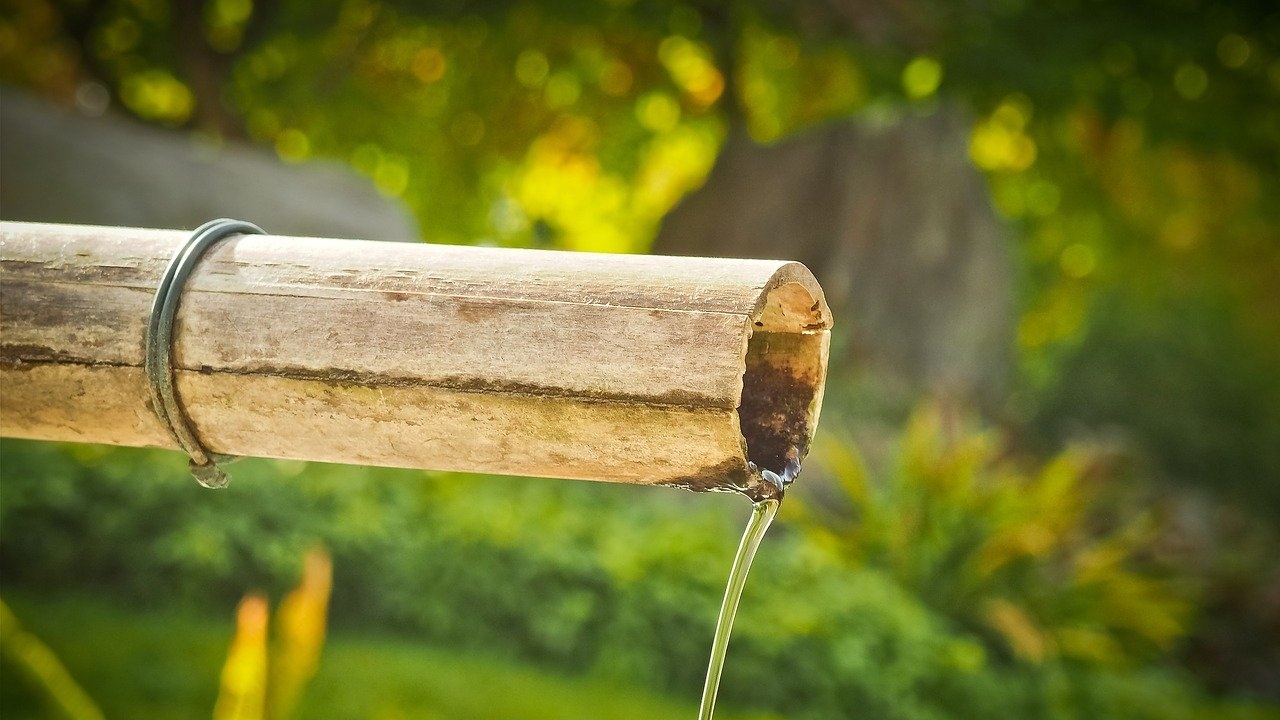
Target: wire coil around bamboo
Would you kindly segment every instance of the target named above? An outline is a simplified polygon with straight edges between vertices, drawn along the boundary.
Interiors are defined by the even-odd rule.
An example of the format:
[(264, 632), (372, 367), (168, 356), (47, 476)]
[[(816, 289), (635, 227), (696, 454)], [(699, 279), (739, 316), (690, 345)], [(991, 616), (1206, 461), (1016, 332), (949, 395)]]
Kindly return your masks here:
[(174, 324), (185, 283), (205, 253), (214, 245), (232, 235), (265, 234), (264, 230), (251, 223), (225, 218), (210, 221), (196, 229), (184, 245), (179, 248), (164, 271), (154, 297), (146, 330), (144, 366), (154, 412), (169, 433), (190, 457), (189, 467), (197, 482), (207, 488), (224, 488), (231, 480), (219, 465), (234, 460), (235, 456), (211, 452), (202, 442), (178, 398), (173, 363)]

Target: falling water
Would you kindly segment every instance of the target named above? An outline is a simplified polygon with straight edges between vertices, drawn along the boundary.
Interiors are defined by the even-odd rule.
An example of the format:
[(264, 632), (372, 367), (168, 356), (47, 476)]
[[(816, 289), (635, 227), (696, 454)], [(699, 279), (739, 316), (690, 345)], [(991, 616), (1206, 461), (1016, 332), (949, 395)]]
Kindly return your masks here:
[(698, 716), (698, 720), (712, 720), (721, 676), (726, 656), (728, 643), (738, 606), (752, 561), (761, 542), (780, 506), (785, 488), (792, 482), (799, 471), (799, 462), (792, 458), (781, 476), (765, 469), (760, 471), (763, 479), (770, 484), (768, 496), (755, 501), (745, 530), (731, 567), (724, 597), (716, 624), (710, 659)]

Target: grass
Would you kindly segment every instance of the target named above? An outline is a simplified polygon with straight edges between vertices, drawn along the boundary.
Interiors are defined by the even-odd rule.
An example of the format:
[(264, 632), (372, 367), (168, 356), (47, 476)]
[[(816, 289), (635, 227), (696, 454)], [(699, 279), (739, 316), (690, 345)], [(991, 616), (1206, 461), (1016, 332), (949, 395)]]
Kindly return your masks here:
[[(318, 673), (307, 689), (296, 720), (544, 720), (578, 718), (613, 720), (695, 717), (697, 698), (669, 699), (608, 680), (568, 677), (486, 658), (464, 656), (401, 639), (338, 632), (329, 637)], [(210, 717), (217, 692), (219, 673), (233, 629), (230, 610), (222, 621), (176, 610), (145, 611), (82, 595), (47, 598), (9, 593), (6, 600), (25, 627), (47, 643), (109, 718), (147, 718), (165, 720)], [(53, 718), (7, 662), (0, 662), (0, 716), (8, 720)]]

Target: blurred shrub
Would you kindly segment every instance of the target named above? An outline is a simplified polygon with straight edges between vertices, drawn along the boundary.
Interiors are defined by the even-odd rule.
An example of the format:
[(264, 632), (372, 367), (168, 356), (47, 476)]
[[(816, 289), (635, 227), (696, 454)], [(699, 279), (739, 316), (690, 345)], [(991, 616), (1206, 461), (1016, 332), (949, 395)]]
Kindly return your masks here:
[[(4, 441), (4, 502), (0, 509), (0, 581), (33, 588), (100, 588), (150, 604), (182, 599), (226, 612), (248, 581), (278, 597), (298, 574), (297, 559), (318, 542), (331, 549), (334, 561), (333, 624), (399, 632), (431, 642), (565, 670), (621, 676), (694, 699), (700, 687), (716, 609), (733, 546), (746, 512), (724, 512), (734, 499), (581, 483), (478, 477), (250, 460), (235, 465), (235, 482), (227, 492), (205, 492), (184, 476), (175, 455)], [(853, 524), (809, 506), (803, 523), (785, 522), (765, 541), (740, 613), (720, 694), (727, 705), (780, 711), (797, 718), (1194, 718), (1217, 708), (1182, 671), (1156, 656), (1178, 637), (1193, 597), (1138, 562), (1149, 533), (1147, 517), (1098, 517), (1106, 496), (1087, 462), (1069, 455), (1043, 469), (1017, 474), (996, 462), (993, 438), (943, 432), (944, 416), (926, 412), (913, 421), (897, 473), (881, 485), (864, 477), (846, 450), (823, 449), (862, 516)]]
[(1068, 450), (1042, 466), (1026, 468), (1003, 456), (1001, 437), (967, 429), (959, 414), (931, 405), (912, 416), (887, 479), (872, 479), (853, 445), (828, 444), (820, 454), (826, 470), (839, 482), (854, 506), (836, 514), (820, 505), (806, 505), (809, 531), (817, 543), (833, 549), (847, 564), (881, 567), (924, 602), (966, 629), (992, 639), (992, 646), (1007, 656), (1035, 663), (1058, 657), (1115, 667), (1166, 653), (1186, 630), (1197, 587), (1154, 560), (1162, 520), (1108, 455), (1080, 448)]
[(1225, 299), (1164, 294), (1145, 301), (1117, 294), (1100, 299), (1081, 341), (1064, 354), (1059, 373), (1040, 396), (1034, 424), (1046, 440), (1100, 432), (1120, 433), (1150, 453), (1160, 474), (1211, 493), (1230, 496), (1251, 512), (1272, 522), (1280, 518), (1280, 376), (1275, 373), (1277, 338), (1269, 321), (1255, 321), (1267, 330), (1249, 331), (1249, 322)]

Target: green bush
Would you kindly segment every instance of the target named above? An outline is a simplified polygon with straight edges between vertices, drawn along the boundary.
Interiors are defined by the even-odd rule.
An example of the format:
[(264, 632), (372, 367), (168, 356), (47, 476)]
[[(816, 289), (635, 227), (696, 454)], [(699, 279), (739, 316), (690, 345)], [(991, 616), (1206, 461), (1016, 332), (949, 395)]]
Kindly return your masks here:
[(842, 513), (809, 503), (807, 527), (817, 543), (833, 549), (846, 565), (883, 567), (922, 601), (966, 629), (989, 638), (994, 650), (1035, 663), (1057, 655), (1111, 667), (1165, 654), (1188, 632), (1198, 584), (1157, 558), (1164, 518), (1115, 456), (1073, 447), (1041, 466), (1029, 467), (1008, 457), (999, 436), (969, 429), (962, 414), (935, 405), (914, 414), (888, 477), (873, 480), (852, 445), (828, 444), (819, 462), (854, 503)]
[[(4, 499), (0, 509), (0, 580), (8, 587), (104, 591), (151, 605), (184, 603), (226, 615), (244, 590), (254, 586), (277, 596), (294, 582), (304, 550), (323, 543), (335, 558), (332, 622), (341, 627), (391, 629), (439, 646), (461, 648), (565, 671), (619, 677), (691, 698), (700, 690), (716, 607), (747, 504), (737, 498), (582, 483), (464, 476), (254, 460), (236, 463), (232, 488), (217, 493), (196, 487), (176, 454), (4, 441)], [(927, 412), (916, 419), (899, 472), (884, 485), (851, 476), (830, 447), (813, 467), (815, 482), (835, 468), (856, 501), (862, 519), (852, 525), (787, 507), (752, 572), (720, 694), (726, 705), (776, 711), (797, 718), (1192, 718), (1215, 707), (1162, 652), (1168, 637), (1128, 626), (1102, 611), (1112, 606), (1090, 583), (1044, 584), (1100, 546), (1087, 539), (1129, 538), (1124, 522), (1100, 536), (1087, 521), (1102, 495), (1087, 495), (1058, 519), (1037, 514), (1063, 497), (1075, 497), (1085, 476), (1071, 462), (1010, 479), (991, 460), (990, 441), (966, 434), (958, 444), (945, 443)], [(1087, 626), (1125, 652), (1120, 660), (1069, 652), (1020, 655), (1013, 626), (989, 623), (991, 598), (1015, 604), (1041, 635), (1064, 649), (1063, 627)], [(996, 570), (974, 577), (972, 569), (1034, 517), (1049, 523), (1064, 553), (1013, 553)], [(1105, 565), (1101, 587), (1166, 587), (1143, 567)], [(1134, 611), (1184, 617), (1158, 593)]]

